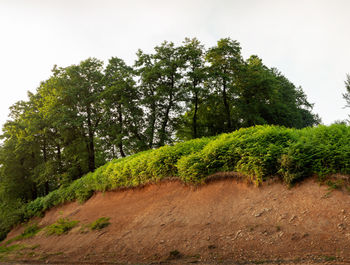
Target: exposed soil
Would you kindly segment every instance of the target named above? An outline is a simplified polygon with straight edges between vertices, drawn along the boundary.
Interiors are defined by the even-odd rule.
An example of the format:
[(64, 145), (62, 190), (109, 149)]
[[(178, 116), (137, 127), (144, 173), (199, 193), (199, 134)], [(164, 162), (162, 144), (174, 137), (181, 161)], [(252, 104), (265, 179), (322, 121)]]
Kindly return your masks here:
[[(305, 264), (324, 263), (344, 264), (350, 261), (350, 195), (342, 191), (329, 191), (327, 186), (321, 186), (313, 180), (308, 180), (290, 189), (280, 183), (272, 183), (257, 187), (231, 179), (221, 179), (197, 188), (186, 186), (176, 181), (167, 181), (146, 186), (142, 188), (96, 194), (84, 204), (70, 203), (48, 211), (43, 218), (36, 220), (42, 228), (62, 217), (80, 221), (79, 226), (72, 229), (67, 235), (55, 236), (47, 236), (43, 230), (33, 238), (20, 241), (28, 247), (16, 254), (8, 255), (9, 259), (36, 264), (44, 263), (57, 264), (117, 264), (122, 263), (155, 264), (160, 262), (174, 264), (192, 263), (209, 264)], [(81, 233), (80, 226), (90, 223), (101, 217), (110, 217), (111, 224), (102, 230)], [(24, 228), (20, 226), (9, 233), (7, 240), (21, 233)]]

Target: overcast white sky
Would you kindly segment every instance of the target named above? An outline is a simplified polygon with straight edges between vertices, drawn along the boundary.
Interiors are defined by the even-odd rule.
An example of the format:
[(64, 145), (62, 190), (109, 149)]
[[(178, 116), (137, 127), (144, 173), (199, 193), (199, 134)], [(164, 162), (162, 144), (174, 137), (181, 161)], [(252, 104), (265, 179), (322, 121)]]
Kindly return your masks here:
[(207, 47), (213, 46), (219, 38), (229, 37), (241, 43), (243, 56), (246, 58), (253, 54), (258, 55), (268, 67), (276, 67), (297, 86), (302, 86), (310, 102), (315, 103), (314, 112), (318, 113), (326, 125), (336, 120), (347, 118), (350, 109), (344, 109), (345, 102), (342, 97), (346, 73), (350, 73), (350, 0), (183, 0), (55, 0), (0, 0), (0, 87), (1, 91), (0, 104), (0, 125), (5, 122), (9, 113), (8, 108), (17, 101), (27, 99), (26, 91), (35, 91), (40, 82), (50, 76), (53, 65), (64, 66), (75, 64), (89, 57), (96, 57), (105, 61), (114, 56), (122, 57), (129, 64), (133, 63), (138, 48), (151, 53), (153, 48), (165, 40), (179, 44), (187, 37), (196, 37)]

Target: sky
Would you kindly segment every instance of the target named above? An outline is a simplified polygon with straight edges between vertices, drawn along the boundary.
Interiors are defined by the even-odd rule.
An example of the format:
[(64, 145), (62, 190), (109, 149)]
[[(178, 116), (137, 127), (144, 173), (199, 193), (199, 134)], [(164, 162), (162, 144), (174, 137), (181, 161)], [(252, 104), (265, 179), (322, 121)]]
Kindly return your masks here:
[(219, 39), (228, 37), (241, 43), (243, 57), (247, 58), (254, 54), (259, 56), (268, 67), (277, 67), (294, 85), (302, 87), (308, 98), (309, 102), (314, 103), (314, 112), (319, 114), (324, 124), (346, 119), (350, 113), (350, 108), (344, 109), (346, 103), (342, 96), (345, 91), (346, 74), (350, 72), (350, 0), (344, 0), (169, 0), (8, 0), (0, 0), (0, 126), (8, 119), (9, 107), (18, 101), (27, 99), (27, 91), (35, 92), (41, 81), (48, 79), (54, 64), (63, 67), (78, 63), (90, 57), (95, 57), (106, 62), (113, 56), (122, 58), (129, 64), (133, 64), (138, 49), (151, 53), (154, 47), (166, 40), (180, 45), (186, 37), (196, 37), (208, 48), (214, 46)]

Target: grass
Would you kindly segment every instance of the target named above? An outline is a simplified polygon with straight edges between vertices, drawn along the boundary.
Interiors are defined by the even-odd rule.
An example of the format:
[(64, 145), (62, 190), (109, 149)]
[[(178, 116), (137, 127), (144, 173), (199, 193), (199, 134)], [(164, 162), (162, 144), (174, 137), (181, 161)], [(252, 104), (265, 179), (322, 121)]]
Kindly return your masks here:
[(350, 175), (350, 127), (343, 124), (336, 124), (329, 126), (319, 126), (311, 128), (294, 129), (277, 126), (258, 126), (242, 129), (229, 133), (210, 138), (201, 138), (138, 153), (124, 158), (112, 160), (103, 166), (75, 181), (29, 203), (9, 220), (5, 220), (6, 226), (2, 227), (0, 221), (0, 234), (3, 236), (5, 230), (20, 221), (27, 220), (34, 216), (41, 216), (46, 210), (63, 203), (76, 200), (82, 203), (88, 199), (97, 191), (104, 191), (138, 186), (159, 181), (165, 178), (175, 178), (189, 184), (197, 185), (205, 183), (208, 176), (220, 172), (238, 172), (248, 180), (258, 185), (267, 180), (277, 177), (288, 185), (295, 183), (311, 176), (318, 176), (320, 182), (327, 183), (331, 189), (338, 189), (341, 185), (345, 185), (346, 190), (350, 190), (347, 182), (334, 181), (332, 175)]
[(24, 248), (24, 246), (19, 244), (14, 244), (16, 245), (6, 246), (0, 246), (0, 254), (6, 254), (12, 252), (16, 250), (19, 250)]
[(80, 233), (87, 233), (90, 231), (97, 230), (101, 230), (106, 227), (110, 225), (109, 219), (111, 218), (106, 217), (102, 217), (100, 218), (99, 218), (93, 222), (89, 224), (83, 224), (80, 228)]
[(15, 245), (7, 246), (0, 246), (0, 260), (6, 260), (9, 255), (15, 253), (20, 250), (24, 249), (25, 247), (24, 245), (18, 244), (13, 244)]
[(89, 226), (91, 230), (100, 230), (110, 225), (109, 219), (111, 219), (106, 217), (102, 217), (98, 219), (90, 224)]
[(38, 225), (39, 224), (34, 224), (26, 227), (24, 231), (19, 235), (9, 240), (4, 244), (7, 245), (11, 244), (11, 243), (16, 241), (25, 239), (34, 237), (41, 229)]
[(59, 235), (66, 234), (74, 227), (80, 222), (78, 221), (72, 221), (67, 218), (61, 218), (57, 220), (57, 222), (47, 227), (46, 228), (46, 234), (49, 235)]
[(323, 260), (327, 262), (334, 261), (337, 259), (335, 256), (322, 256)]

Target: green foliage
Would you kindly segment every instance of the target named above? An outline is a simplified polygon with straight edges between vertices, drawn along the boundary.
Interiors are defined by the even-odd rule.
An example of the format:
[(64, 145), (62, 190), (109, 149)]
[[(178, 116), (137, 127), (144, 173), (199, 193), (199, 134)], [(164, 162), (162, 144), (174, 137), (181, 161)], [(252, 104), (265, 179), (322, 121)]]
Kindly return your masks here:
[(262, 182), (266, 176), (276, 175), (279, 166), (278, 162), (278, 158), (293, 139), (292, 130), (281, 127), (267, 126), (258, 126), (245, 129), (241, 129), (231, 134), (224, 134), (212, 141), (202, 150), (187, 157), (183, 157), (178, 163), (181, 178), (185, 181), (196, 182), (200, 182), (209, 175), (217, 172), (236, 171), (245, 174), (258, 184)]
[(158, 149), (157, 150), (152, 157), (149, 163), (148, 168), (154, 177), (155, 180), (160, 179), (167, 177), (174, 177), (178, 176), (178, 169), (176, 165), (178, 160), (182, 157), (201, 150), (205, 145), (209, 143), (210, 138), (202, 138), (200, 139), (196, 139), (177, 144), (173, 146), (165, 146)]
[(59, 235), (66, 234), (74, 227), (80, 222), (78, 221), (72, 221), (67, 218), (61, 218), (57, 220), (57, 222), (47, 227), (46, 226), (46, 231), (47, 235)]
[(28, 225), (23, 232), (19, 235), (7, 241), (6, 242), (5, 244), (7, 245), (15, 241), (16, 241), (33, 237), (42, 229), (36, 224), (32, 224), (34, 225)]
[(18, 201), (10, 201), (5, 203), (5, 202), (1, 203), (0, 201), (0, 241), (4, 239), (5, 239), (7, 234), (14, 225), (24, 220), (25, 210), (25, 206), (22, 202)]
[(98, 219), (89, 225), (91, 230), (100, 230), (106, 227), (111, 224), (110, 223), (109, 220), (111, 218), (106, 217), (102, 217)]
[(350, 170), (350, 131), (349, 127), (343, 124), (335, 124), (330, 126), (319, 126), (316, 128), (308, 128), (298, 131), (298, 137), (294, 144), (290, 146), (288, 150), (281, 159), (281, 163), (280, 172), (286, 182), (290, 183), (298, 179), (304, 178), (314, 174), (318, 175), (322, 178), (334, 173), (349, 174)]
[(0, 246), (0, 258), (1, 258), (14, 251), (23, 249), (24, 247), (25, 249), (25, 246), (18, 244), (13, 244), (15, 245), (7, 246)]
[(35, 224), (27, 226), (23, 232), (21, 234), (21, 238), (29, 238), (35, 236), (40, 230), (40, 226), (39, 228), (38, 224)]

